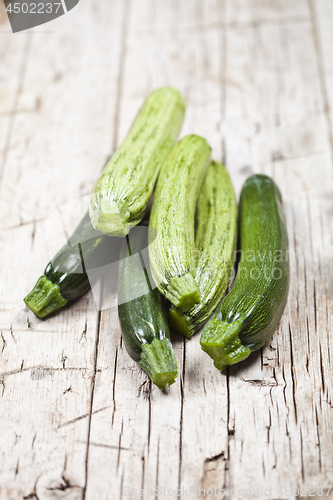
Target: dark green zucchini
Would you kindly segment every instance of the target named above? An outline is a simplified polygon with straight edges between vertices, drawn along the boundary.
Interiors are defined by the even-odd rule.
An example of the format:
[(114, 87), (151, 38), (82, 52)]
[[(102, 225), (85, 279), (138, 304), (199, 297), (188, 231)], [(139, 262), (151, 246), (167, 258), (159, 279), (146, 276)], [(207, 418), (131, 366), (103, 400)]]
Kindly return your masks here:
[(104, 271), (103, 267), (119, 259), (120, 240), (115, 237), (109, 237), (93, 228), (88, 212), (83, 218), (73, 234), (52, 260), (47, 265), (43, 275), (38, 280), (34, 288), (24, 299), (25, 305), (41, 319), (62, 307), (69, 301), (76, 299), (86, 292)]
[(118, 295), (118, 310), (124, 343), (129, 355), (147, 372), (153, 383), (162, 389), (166, 384), (170, 385), (175, 382), (178, 373), (175, 355), (171, 344), (164, 300), (157, 288), (152, 288), (153, 281), (150, 277), (149, 272), (147, 247), (148, 243), (148, 227), (138, 226), (131, 230), (122, 245), (119, 266)]
[(287, 229), (280, 191), (273, 181), (265, 175), (252, 175), (244, 184), (240, 199), (240, 245), (241, 257), (235, 282), (232, 290), (219, 305), (215, 315), (204, 327), (200, 341), (202, 349), (212, 357), (215, 366), (220, 370), (239, 362), (248, 357), (251, 352), (260, 348), (268, 342), (278, 325), (286, 305), (289, 286), (289, 265)]

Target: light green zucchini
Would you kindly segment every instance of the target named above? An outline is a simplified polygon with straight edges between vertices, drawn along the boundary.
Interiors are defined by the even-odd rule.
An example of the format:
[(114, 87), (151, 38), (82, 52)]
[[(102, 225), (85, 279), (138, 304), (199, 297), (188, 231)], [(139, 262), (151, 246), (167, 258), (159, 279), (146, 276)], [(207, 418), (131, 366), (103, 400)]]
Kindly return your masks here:
[(287, 230), (280, 191), (273, 181), (265, 175), (253, 175), (244, 183), (240, 200), (240, 245), (241, 257), (235, 282), (232, 290), (221, 303), (214, 318), (207, 322), (203, 330), (200, 341), (202, 349), (212, 357), (215, 366), (220, 370), (243, 360), (253, 351), (260, 348), (268, 342), (276, 329), (283, 313), (287, 301), (289, 285), (289, 263)]
[(179, 92), (173, 88), (165, 87), (155, 91), (146, 99), (121, 147), (116, 151), (106, 166), (102, 174), (96, 182), (92, 190), (89, 214), (94, 227), (108, 235), (121, 236), (127, 235), (131, 227), (137, 225), (142, 218), (152, 192), (161, 167), (166, 156), (176, 139), (182, 124), (185, 110), (185, 104)]
[(175, 145), (169, 154), (162, 168), (157, 185), (149, 223), (149, 252), (152, 276), (161, 293), (172, 303), (183, 311), (189, 310), (196, 303), (200, 303), (200, 291), (195, 279), (195, 247), (194, 224), (195, 210), (200, 190), (211, 161), (210, 156), (211, 149), (204, 138), (194, 135), (190, 135), (185, 137)]
[(225, 167), (214, 160), (209, 168), (199, 196), (196, 212), (196, 248), (198, 256), (195, 278), (199, 288), (201, 296), (200, 302), (192, 307), (189, 311), (184, 313), (172, 304), (168, 312), (170, 324), (176, 332), (184, 335), (189, 338), (196, 332), (208, 318), (222, 299), (233, 273), (237, 234), (237, 205), (231, 180)]

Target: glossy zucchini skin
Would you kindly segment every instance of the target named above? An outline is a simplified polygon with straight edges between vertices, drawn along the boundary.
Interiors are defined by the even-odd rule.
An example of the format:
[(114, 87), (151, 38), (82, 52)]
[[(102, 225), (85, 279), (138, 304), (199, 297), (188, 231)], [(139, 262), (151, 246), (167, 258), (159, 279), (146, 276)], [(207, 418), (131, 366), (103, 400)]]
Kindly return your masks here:
[(187, 311), (195, 304), (200, 302), (200, 291), (195, 279), (195, 245), (194, 224), (195, 210), (200, 190), (211, 161), (210, 157), (211, 149), (204, 138), (194, 135), (188, 135), (178, 142), (170, 152), (162, 168), (157, 185), (149, 223), (149, 252), (152, 276), (161, 293), (172, 303), (183, 311)]
[(174, 383), (178, 373), (176, 360), (170, 340), (170, 336), (164, 300), (156, 287), (152, 288), (153, 282), (149, 275), (148, 267), (145, 263), (148, 259), (148, 227), (138, 226), (131, 230), (122, 245), (119, 266), (118, 293), (118, 310), (123, 340), (128, 353), (147, 372), (151, 379), (160, 389), (166, 385)]
[(205, 325), (200, 341), (202, 349), (212, 357), (215, 366), (221, 370), (248, 357), (251, 352), (260, 348), (268, 342), (278, 325), (286, 305), (289, 286), (289, 269), (288, 238), (281, 194), (275, 183), (268, 176), (256, 174), (250, 177), (244, 184), (240, 199), (240, 243), (241, 257), (235, 282), (232, 290), (221, 303), (214, 317)]
[(93, 281), (98, 279), (103, 272), (103, 267), (119, 259), (120, 242), (118, 238), (109, 238), (104, 234), (95, 230), (92, 226), (88, 212), (86, 213), (71, 237), (55, 256), (47, 265), (43, 275), (37, 282), (35, 287), (24, 299), (26, 304), (38, 317), (43, 318), (63, 306), (69, 301), (76, 299), (89, 290)]
[(237, 216), (238, 210), (234, 191), (230, 177), (225, 167), (216, 161), (212, 161), (201, 189), (196, 210), (196, 248), (198, 256), (195, 277), (202, 299), (188, 311), (183, 313), (173, 305), (168, 309), (169, 321), (175, 331), (189, 338), (198, 330), (216, 308), (223, 296), (233, 273), (237, 236)]
[(117, 259), (120, 248), (119, 241), (115, 238), (110, 239), (100, 231), (96, 231), (93, 227), (88, 212), (83, 218), (73, 234), (68, 241), (56, 255), (47, 265), (44, 274), (53, 284), (59, 285), (60, 291), (63, 297), (68, 300), (73, 300), (79, 297), (91, 287), (87, 271), (99, 267), (106, 265)]
[(165, 87), (156, 90), (148, 96), (140, 110), (125, 140), (107, 164), (102, 174), (95, 184), (91, 193), (90, 216), (94, 227), (99, 230), (109, 235), (124, 236), (129, 232), (130, 228), (138, 224), (142, 218), (152, 192), (161, 167), (167, 154), (176, 140), (184, 118), (185, 104), (179, 92), (171, 87)]

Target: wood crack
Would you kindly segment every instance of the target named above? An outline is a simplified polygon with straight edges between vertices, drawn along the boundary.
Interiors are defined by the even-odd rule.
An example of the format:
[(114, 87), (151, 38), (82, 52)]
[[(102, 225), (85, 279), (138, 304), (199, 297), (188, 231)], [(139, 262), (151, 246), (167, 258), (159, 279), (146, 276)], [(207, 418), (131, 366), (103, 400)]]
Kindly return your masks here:
[(290, 366), (292, 382), (293, 402), (295, 419), (296, 425), (297, 423), (297, 413), (296, 392), (296, 381), (293, 354), (293, 353), (292, 332), (290, 322), (289, 325), (289, 331), (290, 351), (290, 356), (291, 366)]
[[(85, 500), (88, 478), (88, 473), (89, 451), (90, 436), (91, 430), (91, 425), (93, 410), (94, 393), (96, 377), (97, 370), (98, 348), (100, 335), (101, 315), (101, 311), (98, 311), (97, 322), (96, 334), (94, 354), (93, 371), (91, 386), (90, 403), (90, 410), (88, 416), (88, 433), (86, 453), (85, 466), (85, 481), (84, 486), (82, 492), (82, 500)], [(102, 290), (101, 295), (102, 297)], [(101, 285), (102, 288), (102, 282)]]
[[(77, 422), (88, 417), (89, 417), (90, 414), (88, 413), (84, 413), (86, 414), (81, 415), (58, 426), (58, 429), (72, 424)], [(110, 406), (106, 406), (106, 407), (101, 408), (92, 412), (94, 414), (98, 413), (107, 409), (111, 407)]]
[(0, 333), (0, 337), (2, 341), (1, 352), (1, 354), (3, 354), (5, 347), (6, 349), (7, 343), (3, 335), (3, 334), (2, 330)]
[(181, 489), (181, 480), (182, 458), (182, 451), (183, 435), (182, 437), (183, 429), (183, 419), (184, 397), (185, 376), (186, 362), (186, 340), (184, 337), (183, 342), (183, 354), (182, 373), (180, 379), (180, 393), (181, 397), (180, 406), (181, 404), (180, 410), (180, 414), (179, 437), (179, 460), (178, 481), (178, 488)]
[(118, 354), (118, 345), (116, 348), (114, 366), (113, 378), (112, 391), (113, 409), (112, 414), (111, 427), (113, 427), (114, 423), (115, 414), (116, 410), (116, 396), (115, 392), (116, 384), (117, 364)]
[(229, 368), (228, 366), (226, 375), (227, 381), (226, 379), (227, 385), (227, 455), (225, 458), (224, 474), (224, 478), (223, 489), (226, 490), (230, 485), (230, 471), (229, 473), (230, 465), (230, 442), (231, 438), (235, 433), (235, 429), (230, 427), (230, 412), (231, 408), (230, 391), (230, 377)]
[(3, 378), (20, 373), (29, 371), (36, 372), (42, 372), (44, 371), (50, 373), (56, 371), (81, 371), (85, 372), (89, 369), (85, 367), (67, 367), (63, 368), (63, 367), (60, 368), (47, 366), (43, 365), (39, 365), (30, 367), (23, 367), (24, 360), (23, 360), (19, 369), (11, 370), (6, 372), (0, 373), (0, 378)]

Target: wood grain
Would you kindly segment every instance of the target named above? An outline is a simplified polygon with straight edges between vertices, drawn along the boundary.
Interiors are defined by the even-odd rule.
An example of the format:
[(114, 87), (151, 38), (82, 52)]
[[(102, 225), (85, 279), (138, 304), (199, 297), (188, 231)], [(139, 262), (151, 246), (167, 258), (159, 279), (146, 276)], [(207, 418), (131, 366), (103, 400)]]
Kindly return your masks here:
[[(266, 498), (277, 499), (320, 496), (322, 486), (324, 498), (333, 498), (333, 484), (332, 367), (333, 209), (333, 82), (332, 43), (333, 6), (331, 0), (178, 0), (104, 0), (93, 4), (82, 0), (74, 10), (48, 25), (51, 33), (30, 32), (11, 36), (4, 16), (0, 16), (0, 194), (1, 225), (0, 354), (0, 426), (1, 444), (0, 499), (121, 499), (142, 489), (147, 498), (177, 498), (177, 492), (195, 499), (212, 494), (213, 498)], [(255, 171), (272, 175), (283, 193), (290, 242), (291, 286), (288, 304), (278, 329), (269, 345), (223, 375), (214, 368), (211, 359), (200, 350), (198, 334), (189, 341), (173, 336), (179, 371), (177, 382), (164, 392), (151, 385), (145, 373), (130, 359), (122, 343), (116, 307), (116, 283), (101, 283), (99, 291), (90, 292), (55, 316), (41, 322), (21, 302), (36, 280), (62, 237), (50, 239), (47, 220), (57, 209), (88, 194), (107, 156), (121, 143), (144, 97), (155, 88), (165, 85), (176, 86), (185, 97), (187, 109), (181, 136), (194, 132), (209, 139), (215, 159), (226, 162), (238, 196), (244, 180)], [(69, 224), (75, 223), (75, 214), (69, 211)], [(97, 295), (101, 296), (102, 306), (96, 307)]]

